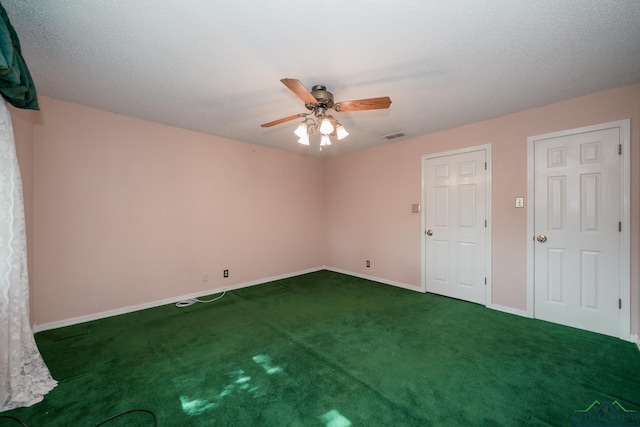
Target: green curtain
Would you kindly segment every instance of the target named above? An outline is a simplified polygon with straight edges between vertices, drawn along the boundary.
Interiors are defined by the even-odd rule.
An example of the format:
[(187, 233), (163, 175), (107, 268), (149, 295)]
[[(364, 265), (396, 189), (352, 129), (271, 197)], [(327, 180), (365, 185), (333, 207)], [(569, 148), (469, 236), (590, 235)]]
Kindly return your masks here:
[(35, 86), (25, 62), (22, 56), (18, 37), (13, 27), (4, 8), (0, 3), (0, 93), (9, 103), (18, 108), (39, 110)]

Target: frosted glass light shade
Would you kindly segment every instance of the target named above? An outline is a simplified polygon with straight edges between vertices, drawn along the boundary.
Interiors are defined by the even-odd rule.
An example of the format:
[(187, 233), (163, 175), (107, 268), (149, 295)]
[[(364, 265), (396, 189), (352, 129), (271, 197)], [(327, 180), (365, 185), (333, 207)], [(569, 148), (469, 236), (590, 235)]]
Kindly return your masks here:
[(324, 118), (321, 123), (320, 130), (320, 132), (324, 135), (328, 135), (332, 133), (334, 129), (333, 126), (328, 118)]
[(307, 134), (307, 127), (306, 123), (303, 122), (295, 129), (294, 134), (299, 137), (301, 138), (305, 135)]
[(343, 126), (339, 124), (336, 129), (337, 135), (337, 139), (340, 140), (344, 138), (349, 135), (349, 134)]
[(306, 132), (298, 139), (298, 143), (302, 144), (303, 145), (310, 145), (309, 138), (308, 134)]
[(326, 146), (331, 145), (330, 137), (327, 135), (322, 135), (321, 140), (320, 146)]

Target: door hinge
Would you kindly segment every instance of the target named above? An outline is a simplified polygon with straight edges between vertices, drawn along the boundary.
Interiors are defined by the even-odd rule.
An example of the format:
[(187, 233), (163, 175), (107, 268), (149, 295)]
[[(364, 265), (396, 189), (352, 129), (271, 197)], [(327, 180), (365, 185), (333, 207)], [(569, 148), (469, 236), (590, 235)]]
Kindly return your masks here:
[(623, 231), (622, 230), (621, 220), (620, 222), (619, 220), (619, 225), (618, 229), (619, 227), (619, 232)]
[(484, 169), (487, 170), (487, 162), (484, 162)]
[(623, 145), (619, 144), (618, 154), (621, 155), (622, 153), (622, 146)]
[(622, 307), (622, 302), (620, 298), (619, 299), (619, 309), (623, 308)]
[(488, 224), (486, 219), (485, 222), (485, 228), (487, 228)]
[(487, 279), (485, 276), (484, 280), (484, 284), (487, 285)]

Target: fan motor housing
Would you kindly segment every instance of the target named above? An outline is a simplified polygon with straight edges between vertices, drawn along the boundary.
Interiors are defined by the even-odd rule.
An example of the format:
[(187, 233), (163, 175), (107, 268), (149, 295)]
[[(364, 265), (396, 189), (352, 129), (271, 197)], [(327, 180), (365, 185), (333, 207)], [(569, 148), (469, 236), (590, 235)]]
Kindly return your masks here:
[(312, 111), (318, 107), (329, 109), (333, 108), (334, 104), (334, 98), (332, 93), (326, 90), (326, 87), (323, 85), (316, 85), (312, 87), (311, 93), (317, 101), (318, 103), (317, 105), (308, 103), (305, 104), (306, 108)]

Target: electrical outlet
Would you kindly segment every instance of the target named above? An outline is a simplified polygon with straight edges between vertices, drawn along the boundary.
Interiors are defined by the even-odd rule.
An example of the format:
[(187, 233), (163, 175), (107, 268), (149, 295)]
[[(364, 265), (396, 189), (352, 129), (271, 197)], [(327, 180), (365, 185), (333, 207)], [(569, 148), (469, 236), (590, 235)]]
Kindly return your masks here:
[(370, 268), (370, 262), (368, 259), (366, 262), (366, 267), (369, 268)]
[(223, 278), (228, 278), (229, 276), (229, 270), (227, 269), (226, 268), (223, 272)]
[(202, 282), (207, 282), (209, 280), (209, 276), (208, 273), (203, 273), (202, 276)]

